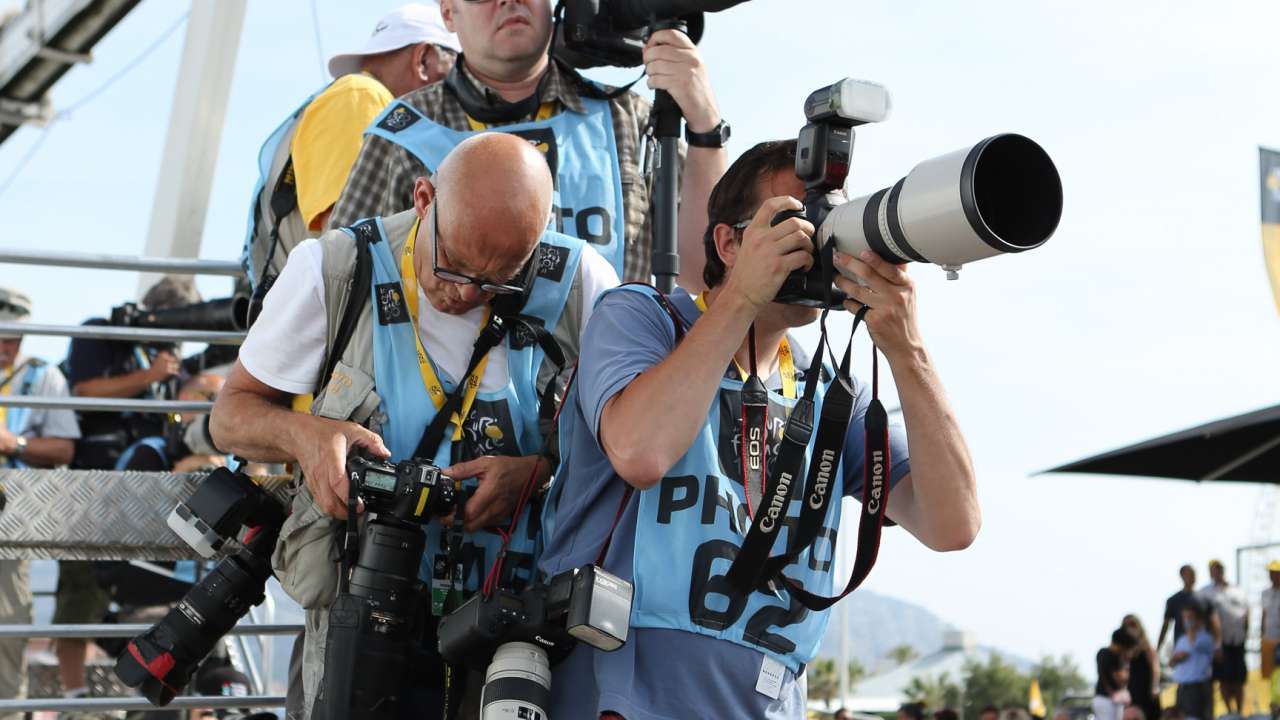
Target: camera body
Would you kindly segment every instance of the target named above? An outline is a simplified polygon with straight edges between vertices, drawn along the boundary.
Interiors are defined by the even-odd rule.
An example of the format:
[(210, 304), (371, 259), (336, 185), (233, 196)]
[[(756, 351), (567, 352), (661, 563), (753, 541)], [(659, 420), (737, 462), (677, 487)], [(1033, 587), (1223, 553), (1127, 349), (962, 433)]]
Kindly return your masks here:
[[(804, 213), (792, 212), (781, 213), (772, 220), (775, 225), (788, 217), (804, 217), (816, 228), (821, 227), (832, 210), (845, 202), (842, 191), (850, 171), (856, 126), (886, 120), (891, 110), (891, 100), (887, 89), (875, 83), (847, 78), (839, 82), (811, 93), (805, 103), (806, 124), (798, 134), (795, 165), (796, 177), (805, 183)], [(817, 260), (809, 270), (793, 272), (785, 281), (774, 300), (782, 303), (823, 307), (839, 307), (846, 296), (831, 284), (831, 246), (822, 246), (814, 236), (814, 252)]]
[(367, 509), (378, 514), (380, 519), (392, 518), (407, 523), (426, 524), (431, 518), (448, 515), (457, 505), (457, 493), (453, 480), (441, 473), (440, 468), (428, 462), (414, 459), (392, 463), (353, 455), (347, 462), (348, 477)]
[[(1062, 213), (1062, 185), (1055, 166), (1043, 148), (1024, 136), (1008, 133), (991, 136), (968, 147), (921, 162), (894, 185), (846, 202), (841, 190), (849, 173), (856, 125), (884, 120), (890, 112), (889, 92), (875, 83), (847, 79), (812, 93), (804, 103), (807, 123), (798, 135), (795, 172), (806, 188), (804, 216), (818, 229), (813, 241), (815, 260), (810, 270), (789, 275), (774, 300), (782, 303), (838, 308), (846, 296), (831, 285), (835, 274), (831, 256), (835, 249), (853, 257), (868, 249), (890, 263), (925, 262), (940, 266), (954, 280), (963, 264), (1001, 254), (1022, 252), (1041, 246), (1055, 231)], [(784, 212), (774, 219), (775, 224), (787, 216)]]
[(519, 594), (501, 588), (487, 597), (479, 593), (440, 621), (438, 633), (440, 654), (446, 661), (481, 671), (487, 666), (500, 646), (510, 642), (527, 642), (543, 648), (554, 663), (566, 657), (577, 640), (601, 650), (612, 651), (622, 646), (627, 640), (633, 590), (632, 584), (589, 564), (562, 572), (545, 583), (535, 583)]
[[(202, 660), (250, 608), (265, 599), (265, 583), (273, 573), (270, 560), (285, 515), (283, 506), (246, 476), (221, 467), (209, 475), (188, 501), (178, 506), (169, 518), (169, 526), (206, 558), (220, 551), (236, 552), (222, 560), (173, 607), (160, 622), (128, 642), (127, 649), (117, 660), (115, 673), (128, 686), (138, 688), (153, 705), (165, 706), (189, 681)], [(235, 539), (246, 524), (252, 524), (241, 543)]]

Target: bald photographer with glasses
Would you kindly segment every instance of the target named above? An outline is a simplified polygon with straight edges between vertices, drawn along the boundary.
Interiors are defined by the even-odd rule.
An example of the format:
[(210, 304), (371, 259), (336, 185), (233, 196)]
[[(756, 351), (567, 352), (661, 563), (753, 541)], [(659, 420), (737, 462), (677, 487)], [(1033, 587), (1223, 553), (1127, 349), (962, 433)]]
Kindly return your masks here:
[[(315, 705), (323, 680), (328, 613), (338, 588), (339, 568), (332, 553), (334, 532), (348, 512), (347, 456), (355, 451), (394, 462), (416, 456), (433, 461), (470, 493), (462, 510), (462, 554), (475, 558), (461, 577), (445, 562), (447, 577), (438, 576), (450, 525), (434, 521), (423, 526), (428, 536), (419, 577), (429, 588), (448, 588), (445, 603), (426, 603), (419, 617), (432, 639), (438, 618), (477, 588), (501, 544), (496, 526), (507, 526), (525, 483), (546, 484), (556, 461), (541, 454), (550, 423), (539, 417), (540, 394), (561, 370), (547, 355), (550, 343), (560, 347), (566, 364), (574, 363), (595, 296), (618, 282), (609, 263), (582, 241), (547, 230), (553, 182), (542, 156), (522, 139), (500, 133), (466, 139), (448, 155), (433, 177), (415, 180), (412, 210), (333, 231), (297, 246), (268, 297), (211, 416), (211, 433), (218, 447), (255, 461), (297, 463), (301, 479), (273, 561), (283, 588), (307, 610), (302, 676), (308, 711)], [(403, 704), (420, 717), (435, 717), (443, 703), (443, 671), (432, 640), (425, 640), (410, 660)], [(530, 508), (524, 508), (506, 556), (515, 578), (532, 578), (536, 533), (528, 528)], [(363, 244), (372, 258), (368, 295), (355, 298), (359, 317), (347, 339), (339, 333)], [(289, 397), (316, 391), (310, 416), (290, 412)], [(495, 325), (508, 328), (487, 350), (480, 341)], [(438, 413), (449, 422), (432, 423)]]

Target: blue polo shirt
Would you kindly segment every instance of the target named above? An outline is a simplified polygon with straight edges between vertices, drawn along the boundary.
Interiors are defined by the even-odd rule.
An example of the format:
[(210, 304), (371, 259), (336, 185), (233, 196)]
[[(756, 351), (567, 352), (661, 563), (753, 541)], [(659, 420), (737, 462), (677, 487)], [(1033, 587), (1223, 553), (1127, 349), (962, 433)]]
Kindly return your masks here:
[(1197, 632), (1194, 644), (1190, 639), (1190, 634), (1186, 633), (1175, 642), (1174, 652), (1187, 652), (1190, 656), (1185, 660), (1172, 668), (1172, 679), (1179, 684), (1204, 682), (1210, 679), (1212, 668), (1212, 660), (1214, 652), (1214, 644), (1212, 636), (1204, 627)]

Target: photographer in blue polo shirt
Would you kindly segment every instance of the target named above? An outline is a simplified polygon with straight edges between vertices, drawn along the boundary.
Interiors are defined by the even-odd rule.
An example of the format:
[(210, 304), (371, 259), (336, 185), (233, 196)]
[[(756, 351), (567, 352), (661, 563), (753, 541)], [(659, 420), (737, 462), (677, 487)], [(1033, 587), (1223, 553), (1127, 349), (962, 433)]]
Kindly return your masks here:
[[(742, 595), (724, 578), (756, 513), (782, 526), (777, 546), (789, 549), (800, 496), (784, 507), (775, 494), (751, 503), (743, 485), (742, 409), (745, 370), (754, 364), (768, 392), (766, 462), (774, 462), (789, 410), (811, 383), (828, 383), (818, 356), (811, 363), (789, 331), (817, 320), (816, 309), (772, 302), (788, 273), (811, 265), (813, 225), (795, 217), (770, 225), (777, 213), (800, 208), (804, 188), (794, 175), (795, 141), (761, 143), (738, 159), (714, 188), (709, 201), (704, 279), (710, 290), (694, 298), (681, 293), (666, 299), (644, 286), (623, 286), (602, 294), (584, 336), (578, 375), (559, 416), (562, 462), (544, 511), (545, 548), (540, 568), (551, 575), (601, 558), (604, 569), (634, 583), (630, 636), (623, 647), (609, 654), (581, 644), (553, 670), (551, 717), (648, 719), (710, 717), (797, 719), (805, 715), (805, 697), (798, 678), (816, 651), (830, 613), (809, 610), (780, 582)], [(872, 257), (854, 258), (837, 254), (838, 286), (850, 296), (849, 311), (868, 305), (868, 329), (893, 371), (906, 425), (889, 427), (888, 516), (934, 550), (957, 550), (971, 544), (980, 523), (974, 474), (966, 446), (916, 326), (914, 286), (903, 268)], [(827, 503), (816, 538), (784, 568), (786, 577), (812, 594), (831, 595), (840, 502)], [(852, 417), (829, 494), (861, 497), (870, 388), (855, 379)]]

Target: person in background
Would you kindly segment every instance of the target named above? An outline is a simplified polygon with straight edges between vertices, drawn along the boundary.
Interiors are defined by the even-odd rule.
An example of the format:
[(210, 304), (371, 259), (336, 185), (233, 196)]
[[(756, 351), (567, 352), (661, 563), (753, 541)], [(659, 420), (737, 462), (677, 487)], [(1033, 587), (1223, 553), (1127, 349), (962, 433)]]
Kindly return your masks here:
[(1186, 717), (1182, 710), (1176, 706), (1165, 708), (1162, 712), (1159, 720), (1185, 720)]
[(933, 716), (933, 720), (959, 720), (959, 716), (956, 710), (949, 708), (944, 708), (935, 712)]
[(1174, 631), (1173, 638), (1175, 643), (1184, 633), (1182, 610), (1195, 596), (1195, 588), (1196, 574), (1191, 565), (1183, 565), (1179, 570), (1179, 575), (1182, 581), (1183, 588), (1167, 598), (1163, 622), (1156, 645), (1157, 652), (1164, 646), (1164, 642), (1171, 625)]
[(405, 4), (380, 19), (362, 49), (333, 56), (327, 66), (334, 80), (290, 115), (268, 138), (259, 153), (261, 178), (254, 194), (244, 258), (246, 269), (255, 287), (266, 281), (264, 275), (278, 275), (292, 249), (306, 238), (318, 236), (324, 228), (360, 150), (365, 129), (395, 98), (439, 80), (452, 68), (460, 48), (456, 35), (445, 28), (437, 2)]
[[(329, 228), (346, 226), (366, 217), (387, 216), (413, 207), (413, 179), (433, 173), (449, 149), (474, 133), (508, 129), (542, 151), (557, 182), (552, 228), (592, 243), (624, 280), (650, 282), (653, 238), (649, 179), (643, 174), (641, 152), (651, 107), (637, 93), (598, 87), (549, 51), (555, 28), (551, 0), (441, 0), (441, 11), (448, 28), (457, 32), (463, 53), (446, 79), (399, 98), (367, 132), (365, 143), (330, 219)], [(668, 91), (684, 116), (688, 149), (680, 171), (677, 239), (681, 286), (693, 292), (702, 289), (703, 252), (699, 241), (705, 228), (707, 196), (728, 165), (729, 126), (720, 113), (700, 50), (686, 34), (674, 29), (660, 29), (647, 38), (642, 52), (649, 88)]]
[(1214, 616), (1210, 629), (1214, 635), (1219, 652), (1215, 653), (1213, 675), (1218, 684), (1223, 701), (1229, 714), (1241, 714), (1243, 705), (1244, 685), (1247, 675), (1244, 644), (1249, 630), (1249, 611), (1247, 599), (1240, 588), (1227, 584), (1223, 562), (1215, 559), (1209, 562), (1210, 583), (1200, 590), (1199, 594), (1206, 602)]
[(988, 705), (983, 707), (979, 714), (979, 720), (999, 720), (999, 709), (993, 705)]
[[(179, 423), (168, 429), (166, 435), (143, 438), (127, 448), (117, 463), (116, 470), (191, 472), (199, 470), (208, 470), (226, 465), (226, 456), (213, 450), (211, 441), (204, 436), (207, 431), (206, 416), (189, 413), (179, 414)], [(202, 373), (184, 383), (176, 398), (181, 401), (213, 401), (225, 383), (225, 377), (212, 373)]]
[[(53, 467), (70, 463), (74, 450), (74, 441), (80, 434), (74, 411), (62, 409), (37, 409), (0, 406), (0, 468)], [(19, 355), (23, 335), (0, 335), (0, 396), (68, 397), (67, 381), (57, 368), (37, 358)], [(33, 598), (30, 587), (29, 560), (0, 559), (0, 624), (27, 624), (31, 622)], [(0, 639), (0, 699), (23, 698), (26, 691), (25, 638)], [(0, 322), (26, 322), (31, 314), (31, 301), (25, 294), (11, 288), (0, 288)], [(18, 715), (0, 714), (0, 718), (10, 720)]]
[[(1261, 670), (1263, 678), (1272, 678), (1275, 665), (1275, 652), (1280, 641), (1280, 560), (1272, 560), (1267, 566), (1271, 586), (1263, 590), (1260, 597), (1261, 617), (1260, 627), (1261, 643)], [(1273, 694), (1276, 703), (1280, 706), (1280, 694)]]
[[(71, 341), (66, 363), (73, 396), (101, 398), (173, 399), (182, 371), (176, 347), (76, 337)], [(81, 412), (80, 417), (82, 436), (76, 445), (73, 468), (113, 470), (125, 448), (143, 437), (165, 434), (165, 415), (154, 413)], [(109, 597), (96, 581), (93, 561), (60, 561), (53, 620), (54, 624), (84, 624), (101, 622), (109, 605)], [(88, 643), (83, 639), (60, 638), (56, 645), (63, 691), (67, 697), (80, 697), (88, 693), (85, 663)], [(192, 279), (166, 276), (150, 287), (141, 300), (141, 307), (147, 310), (172, 309), (201, 301)], [(86, 327), (111, 325), (107, 319), (95, 318), (85, 322)]]
[(1121, 627), (1113, 632), (1109, 646), (1098, 651), (1096, 658), (1098, 680), (1095, 686), (1095, 693), (1092, 703), (1094, 717), (1098, 720), (1121, 720), (1124, 707), (1132, 703), (1128, 687), (1130, 676), (1129, 658), (1137, 645), (1137, 641)]
[(1136, 615), (1130, 614), (1123, 618), (1121, 628), (1137, 642), (1130, 659), (1130, 669), (1128, 685), (1132, 706), (1142, 708), (1145, 718), (1154, 719), (1160, 716), (1159, 685), (1159, 660), (1155, 649), (1150, 642), (1140, 619)]
[(1177, 708), (1190, 720), (1213, 720), (1213, 698), (1211, 682), (1212, 664), (1215, 642), (1207, 627), (1208, 612), (1203, 602), (1197, 599), (1185, 606), (1182, 612), (1185, 633), (1175, 642), (1170, 661), (1173, 679), (1177, 684)]
[(833, 714), (832, 720), (854, 720), (853, 712), (847, 709), (842, 707)]

